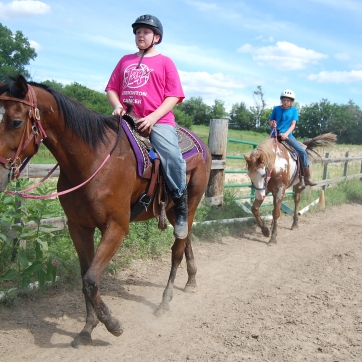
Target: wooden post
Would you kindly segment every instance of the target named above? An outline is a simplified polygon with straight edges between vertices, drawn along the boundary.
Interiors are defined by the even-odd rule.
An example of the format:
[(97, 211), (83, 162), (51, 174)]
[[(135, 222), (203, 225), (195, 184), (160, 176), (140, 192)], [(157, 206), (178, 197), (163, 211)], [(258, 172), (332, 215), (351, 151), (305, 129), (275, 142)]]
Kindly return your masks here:
[[(348, 159), (344, 164), (344, 169), (343, 176), (347, 176), (348, 170)], [(348, 158), (349, 154), (349, 152), (346, 152), (345, 157)]]
[[(328, 167), (328, 163), (326, 163), (325, 165), (324, 163), (323, 178), (321, 179), (326, 180), (327, 178), (327, 173)], [(329, 153), (326, 153), (325, 156), (325, 158), (329, 158)], [(322, 185), (322, 189), (324, 192), (326, 188), (325, 184), (323, 187)]]
[[(228, 131), (228, 119), (210, 119), (209, 147), (212, 156), (212, 160), (220, 160), (222, 164), (225, 164), (226, 156), (227, 137)], [(225, 176), (224, 167), (226, 167), (222, 165), (217, 169), (212, 168), (209, 181), (205, 195), (205, 202), (210, 205), (215, 205), (219, 206), (223, 205), (224, 197), (224, 190)]]

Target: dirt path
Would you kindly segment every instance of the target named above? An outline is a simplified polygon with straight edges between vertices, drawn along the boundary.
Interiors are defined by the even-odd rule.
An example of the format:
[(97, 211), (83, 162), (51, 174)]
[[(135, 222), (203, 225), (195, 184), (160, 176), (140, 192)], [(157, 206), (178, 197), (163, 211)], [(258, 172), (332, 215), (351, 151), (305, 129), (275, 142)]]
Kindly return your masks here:
[(217, 243), (197, 243), (194, 248), (198, 269), (198, 293), (186, 294), (181, 291), (186, 281), (185, 262), (179, 270), (170, 313), (158, 318), (152, 314), (160, 300), (168, 276), (170, 264), (168, 257), (155, 261), (140, 261), (121, 273), (118, 279), (105, 281), (102, 293), (112, 312), (122, 320), (125, 328), (123, 335), (117, 338), (108, 333), (102, 324), (93, 331), (94, 345), (77, 349), (70, 348), (70, 342), (84, 325), (84, 305), (80, 290), (47, 298), (8, 310), (2, 309), (0, 313), (0, 361), (30, 361), (243, 361), (362, 361), (362, 243), (361, 203), (330, 208), (315, 215), (306, 214), (301, 217), (299, 230), (290, 231), (291, 216), (282, 216), (278, 246), (268, 247), (259, 231), (240, 228), (240, 238), (226, 238)]

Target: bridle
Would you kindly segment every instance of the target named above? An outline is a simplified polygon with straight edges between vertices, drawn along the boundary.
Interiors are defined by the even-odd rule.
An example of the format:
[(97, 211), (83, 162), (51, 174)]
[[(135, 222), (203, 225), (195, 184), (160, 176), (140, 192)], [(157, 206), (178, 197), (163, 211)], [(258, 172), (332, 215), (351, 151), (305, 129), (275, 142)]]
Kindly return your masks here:
[(37, 107), (37, 101), (34, 89), (29, 84), (27, 95), (28, 100), (12, 97), (0, 95), (0, 100), (12, 101), (24, 104), (30, 107), (22, 136), (18, 146), (17, 150), (12, 157), (8, 158), (2, 157), (0, 154), (0, 163), (2, 163), (6, 169), (10, 170), (9, 177), (9, 182), (19, 177), (21, 172), (29, 162), (32, 156), (26, 158), (24, 162), (21, 160), (20, 155), (27, 147), (33, 139), (36, 147), (36, 154), (38, 151), (41, 143), (47, 136), (40, 122), (40, 115), (39, 110)]
[(268, 182), (270, 180), (273, 169), (273, 168), (269, 171), (268, 167), (266, 165), (265, 169), (264, 184), (262, 188), (257, 188), (251, 180), (251, 188), (257, 190), (257, 191), (261, 191), (265, 190)]

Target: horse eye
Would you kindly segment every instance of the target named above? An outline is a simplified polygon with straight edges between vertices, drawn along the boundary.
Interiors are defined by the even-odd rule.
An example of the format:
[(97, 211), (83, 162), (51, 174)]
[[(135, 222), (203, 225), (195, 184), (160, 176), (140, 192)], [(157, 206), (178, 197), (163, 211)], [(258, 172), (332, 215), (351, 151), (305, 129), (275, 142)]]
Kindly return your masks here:
[(14, 120), (12, 123), (11, 127), (12, 129), (16, 129), (20, 127), (23, 123), (23, 121), (21, 120)]

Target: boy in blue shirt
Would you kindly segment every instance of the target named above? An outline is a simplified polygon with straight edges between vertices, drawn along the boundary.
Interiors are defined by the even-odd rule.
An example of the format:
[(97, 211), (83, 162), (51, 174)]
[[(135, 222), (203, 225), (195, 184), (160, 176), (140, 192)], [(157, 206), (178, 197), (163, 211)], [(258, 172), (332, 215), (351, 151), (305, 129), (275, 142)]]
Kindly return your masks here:
[(271, 127), (276, 128), (281, 139), (285, 141), (291, 145), (298, 153), (302, 162), (304, 174), (304, 179), (305, 185), (310, 186), (315, 186), (316, 184), (311, 180), (310, 167), (309, 169), (308, 157), (307, 153), (305, 149), (296, 139), (292, 133), (296, 126), (297, 121), (299, 120), (297, 107), (293, 107), (293, 103), (295, 99), (295, 94), (292, 90), (288, 89), (282, 92), (280, 97), (281, 105), (274, 108), (270, 117), (269, 123)]

